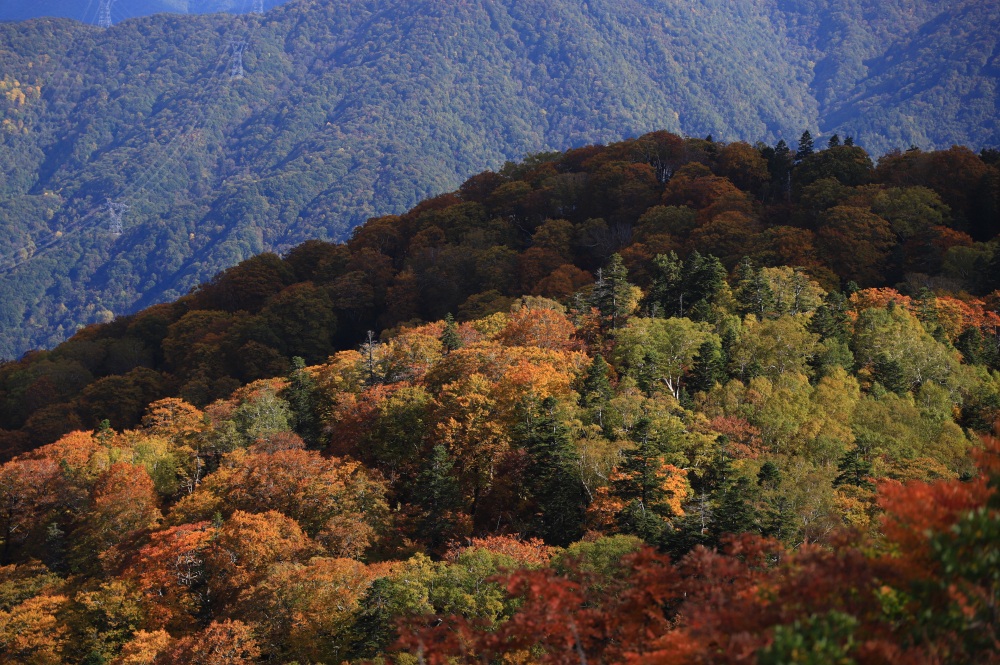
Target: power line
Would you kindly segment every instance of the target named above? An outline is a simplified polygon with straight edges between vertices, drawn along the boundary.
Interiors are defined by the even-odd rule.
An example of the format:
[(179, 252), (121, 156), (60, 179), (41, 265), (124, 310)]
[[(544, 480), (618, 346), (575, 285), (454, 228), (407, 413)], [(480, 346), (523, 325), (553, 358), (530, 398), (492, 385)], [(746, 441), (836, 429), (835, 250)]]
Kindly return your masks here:
[[(85, 231), (92, 221), (96, 221), (101, 217), (102, 207), (110, 218), (108, 229), (117, 238), (123, 231), (123, 215), (130, 211), (130, 206), (121, 201), (130, 199), (138, 191), (146, 188), (150, 180), (159, 176), (185, 149), (189, 141), (208, 120), (208, 112), (204, 105), (199, 104), (191, 125), (187, 130), (177, 133), (161, 148), (155, 164), (144, 170), (143, 177), (136, 178), (115, 196), (116, 200), (108, 199), (103, 206), (96, 207), (44, 238), (31, 238), (8, 256), (0, 256), (0, 276), (7, 274), (35, 258), (53, 249), (71, 235)], [(252, 22), (244, 39), (230, 39), (230, 46), (234, 51), (231, 57), (231, 77), (243, 78), (242, 55), (258, 26), (256, 22)], [(217, 77), (225, 67), (224, 61), (217, 64), (215, 72), (209, 77), (221, 85), (221, 80)], [(104, 15), (106, 6), (110, 7), (116, 0), (99, 0), (99, 11)], [(63, 61), (68, 61), (69, 51), (63, 55)], [(59, 88), (70, 87), (62, 83)]]
[(257, 14), (263, 14), (264, 12), (263, 4), (263, 0), (253, 0), (253, 5), (250, 13)]

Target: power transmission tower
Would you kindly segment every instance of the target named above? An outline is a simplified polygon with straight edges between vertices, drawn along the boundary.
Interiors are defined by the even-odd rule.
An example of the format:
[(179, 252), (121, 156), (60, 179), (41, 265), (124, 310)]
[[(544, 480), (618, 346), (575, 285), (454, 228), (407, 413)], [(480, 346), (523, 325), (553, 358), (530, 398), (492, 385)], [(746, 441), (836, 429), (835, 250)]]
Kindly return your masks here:
[(112, 26), (111, 8), (115, 1), (116, 0), (100, 0), (98, 20), (98, 26), (104, 28), (108, 28)]
[(252, 8), (250, 13), (257, 14), (263, 14), (264, 12), (263, 4), (263, 0), (254, 0)]
[(130, 210), (130, 206), (123, 203), (112, 201), (106, 201), (106, 208), (110, 219), (109, 226), (110, 232), (116, 237), (120, 236), (123, 232), (123, 215)]
[(244, 78), (243, 55), (247, 45), (247, 40), (242, 40), (230, 39), (229, 46), (232, 52), (231, 61), (231, 80), (240, 79)]

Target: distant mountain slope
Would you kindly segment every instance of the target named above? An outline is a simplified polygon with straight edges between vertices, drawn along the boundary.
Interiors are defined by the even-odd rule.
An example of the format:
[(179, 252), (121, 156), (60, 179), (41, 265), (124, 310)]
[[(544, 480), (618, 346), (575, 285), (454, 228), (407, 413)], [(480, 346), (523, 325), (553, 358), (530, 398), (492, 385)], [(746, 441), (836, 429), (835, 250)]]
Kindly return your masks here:
[[(129, 19), (161, 13), (199, 14), (223, 12), (246, 13), (253, 9), (253, 0), (114, 0), (111, 6), (111, 18), (116, 23)], [(55, 17), (70, 18), (84, 23), (97, 24), (100, 13), (100, 0), (5, 0), (0, 6), (0, 21), (18, 21), (41, 17)], [(287, 0), (264, 0), (264, 8), (269, 9)]]
[(904, 146), (908, 143), (924, 146), (939, 143), (947, 137), (963, 137), (966, 144), (977, 146), (996, 146), (1000, 135), (997, 110), (1000, 106), (1000, 3), (960, 2), (949, 12), (943, 13), (893, 43), (890, 49), (866, 62), (867, 75), (858, 82), (856, 89), (830, 105), (823, 124), (863, 136), (878, 133), (888, 145)]
[[(656, 129), (728, 139), (795, 139), (804, 130), (850, 133), (875, 154), (894, 146), (998, 143), (993, 99), (984, 96), (972, 107), (884, 97), (886, 104), (922, 104), (910, 125), (878, 110), (882, 99), (875, 77), (895, 71), (892, 67), (871, 68), (894, 38), (901, 39), (936, 16), (950, 26), (952, 5), (968, 9), (989, 3), (849, 3), (845, 0), (663, 2), (658, 0), (404, 2), (400, 0), (296, 0), (258, 17), (215, 14), (200, 16), (159, 15), (125, 21), (106, 31), (66, 20), (44, 19), (0, 26), (0, 333), (0, 356), (15, 356), (34, 346), (51, 346), (84, 324), (177, 296), (216, 271), (263, 250), (282, 250), (308, 237), (341, 239), (369, 216), (402, 211), (422, 198), (454, 187), (466, 176), (533, 152), (610, 141)], [(899, 73), (927, 85), (928, 96), (946, 88), (929, 62)], [(954, 72), (964, 86), (987, 87), (998, 78), (988, 67)], [(122, 236), (113, 236), (107, 201), (124, 204)], [(246, 42), (242, 77), (233, 77), (232, 41)], [(976, 26), (988, 47), (992, 17)]]

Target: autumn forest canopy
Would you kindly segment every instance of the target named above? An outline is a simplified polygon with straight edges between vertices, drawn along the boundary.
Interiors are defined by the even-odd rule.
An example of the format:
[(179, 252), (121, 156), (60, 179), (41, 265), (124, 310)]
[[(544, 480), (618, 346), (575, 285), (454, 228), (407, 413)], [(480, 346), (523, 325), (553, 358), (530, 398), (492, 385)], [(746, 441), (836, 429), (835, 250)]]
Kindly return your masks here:
[(962, 149), (894, 152), (874, 162), (847, 137), (801, 138), (797, 146), (715, 142), (659, 132), (621, 143), (538, 155), (480, 175), (402, 215), (370, 219), (344, 245), (311, 240), (282, 255), (262, 254), (219, 274), (179, 300), (85, 329), (51, 351), (36, 351), (0, 368), (0, 663), (164, 664), (397, 662), (814, 663), (982, 663), (999, 658), (1000, 444), (990, 436), (1000, 416), (999, 155)]

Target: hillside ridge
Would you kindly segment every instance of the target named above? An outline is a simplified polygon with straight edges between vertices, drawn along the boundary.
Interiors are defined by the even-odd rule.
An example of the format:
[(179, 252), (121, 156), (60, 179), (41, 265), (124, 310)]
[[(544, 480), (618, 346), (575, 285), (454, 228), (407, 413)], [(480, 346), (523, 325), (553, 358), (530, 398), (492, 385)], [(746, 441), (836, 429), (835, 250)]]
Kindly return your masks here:
[[(299, 1), (279, 5), (262, 17), (216, 14), (189, 16), (163, 14), (124, 21), (105, 32), (67, 20), (44, 19), (0, 25), (4, 95), (0, 97), (0, 272), (0, 358), (56, 344), (84, 325), (180, 296), (216, 272), (263, 250), (282, 252), (310, 237), (343, 239), (369, 216), (402, 212), (424, 198), (452, 189), (469, 175), (533, 153), (617, 140), (659, 129), (725, 140), (795, 141), (806, 128), (818, 136), (851, 135), (875, 156), (892, 147), (984, 146), (998, 142), (989, 67), (966, 73), (961, 53), (968, 41), (978, 59), (996, 39), (996, 10), (965, 0), (941, 8), (933, 3), (864, 5), (864, 21), (837, 2), (703, 2), (679, 5), (649, 0), (597, 1), (587, 4), (488, 0), (442, 5), (367, 0), (353, 3)], [(109, 201), (129, 206), (120, 238), (110, 234)], [(899, 75), (915, 82), (898, 95), (880, 93), (881, 77)], [(927, 58), (928, 44), (952, 48), (944, 75)], [(880, 55), (877, 44), (899, 42), (892, 63), (867, 71)], [(246, 41), (242, 78), (236, 78), (230, 40)], [(921, 25), (930, 31), (910, 44), (904, 37)]]

